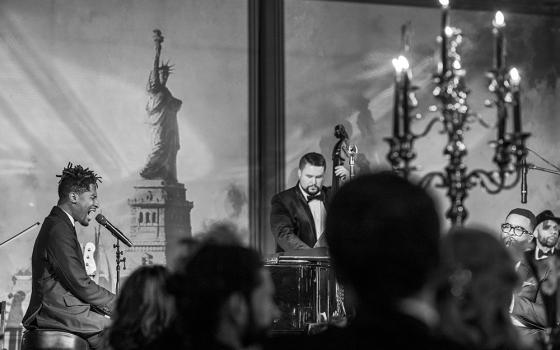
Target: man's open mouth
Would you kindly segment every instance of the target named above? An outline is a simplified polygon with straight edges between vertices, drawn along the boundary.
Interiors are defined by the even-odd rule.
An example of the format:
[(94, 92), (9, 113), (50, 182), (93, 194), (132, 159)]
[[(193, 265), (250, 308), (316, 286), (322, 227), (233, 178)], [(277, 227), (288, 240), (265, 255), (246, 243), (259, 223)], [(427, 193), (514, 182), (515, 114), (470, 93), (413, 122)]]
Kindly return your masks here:
[(87, 217), (90, 220), (92, 220), (94, 213), (95, 215), (96, 209), (97, 208), (91, 208), (88, 210)]

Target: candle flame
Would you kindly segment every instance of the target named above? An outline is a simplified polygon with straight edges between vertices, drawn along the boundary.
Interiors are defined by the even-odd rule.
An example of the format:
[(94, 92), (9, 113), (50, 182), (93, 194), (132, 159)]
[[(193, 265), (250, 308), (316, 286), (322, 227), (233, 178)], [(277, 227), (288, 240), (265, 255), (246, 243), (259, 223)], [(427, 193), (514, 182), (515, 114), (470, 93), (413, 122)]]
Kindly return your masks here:
[(448, 26), (446, 26), (444, 30), (445, 34), (447, 37), (451, 37), (453, 34), (453, 28), (452, 28)]
[(439, 0), (440, 5), (444, 8), (447, 8), (449, 5), (449, 0)]
[(392, 59), (392, 63), (397, 73), (400, 73), (404, 71), (409, 69), (409, 63), (407, 59), (403, 56), (402, 55), (397, 58)]
[(400, 66), (399, 60), (397, 58), (393, 58), (392, 61), (392, 63), (397, 73), (401, 71), (402, 71), (402, 70)]
[(457, 70), (461, 69), (461, 65), (459, 61), (457, 60), (455, 60), (452, 65), (453, 67), (453, 69)]
[(514, 86), (518, 86), (520, 82), (521, 78), (518, 70), (514, 67), (509, 71), (510, 81)]
[(503, 14), (501, 11), (497, 11), (494, 18), (493, 25), (496, 27), (501, 27), (505, 26), (505, 19)]
[(403, 68), (403, 70), (408, 70), (409, 68), (409, 63), (406, 57), (401, 55), (398, 59), (401, 63), (401, 65)]

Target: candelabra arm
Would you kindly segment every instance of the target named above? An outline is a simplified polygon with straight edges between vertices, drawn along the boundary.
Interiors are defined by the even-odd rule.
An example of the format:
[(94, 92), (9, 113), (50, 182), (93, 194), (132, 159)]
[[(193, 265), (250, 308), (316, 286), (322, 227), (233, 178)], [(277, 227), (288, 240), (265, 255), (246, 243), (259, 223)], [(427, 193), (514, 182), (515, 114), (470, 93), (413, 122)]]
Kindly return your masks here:
[(423, 132), (419, 134), (415, 134), (413, 133), (412, 135), (415, 139), (418, 138), (426, 136), (431, 130), (436, 123), (442, 121), (440, 117), (434, 117), (428, 124)]
[[(520, 169), (515, 171), (515, 176), (514, 180), (510, 184), (506, 184), (507, 177), (506, 175), (512, 172), (485, 171), (487, 170), (477, 169), (471, 172), (467, 177), (467, 183), (475, 183), (477, 180), (487, 193), (492, 194), (496, 194), (504, 190), (510, 189), (516, 186), (520, 179), (521, 172)], [(496, 180), (494, 174), (499, 174), (499, 180)]]
[(446, 178), (443, 173), (435, 171), (433, 172), (428, 173), (424, 176), (423, 176), (419, 182), (419, 185), (424, 188), (426, 188), (431, 185), (432, 182), (437, 178), (439, 178), (440, 182), (439, 184), (434, 184), (435, 187), (440, 188), (445, 187), (447, 182), (446, 183)]

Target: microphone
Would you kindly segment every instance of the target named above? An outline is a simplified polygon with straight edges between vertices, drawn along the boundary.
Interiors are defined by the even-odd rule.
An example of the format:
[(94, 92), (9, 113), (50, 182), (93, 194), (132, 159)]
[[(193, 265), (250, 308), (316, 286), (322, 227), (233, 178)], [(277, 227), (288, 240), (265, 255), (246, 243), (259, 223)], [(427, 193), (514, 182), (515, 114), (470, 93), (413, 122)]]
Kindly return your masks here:
[(521, 163), (521, 203), (525, 204), (527, 201), (528, 188), (527, 187), (527, 179), (528, 167), (525, 159), (523, 159)]
[(117, 228), (106, 219), (102, 214), (98, 214), (96, 217), (96, 221), (101, 225), (111, 232), (111, 234), (121, 242), (127, 246), (129, 247), (133, 246), (133, 243)]

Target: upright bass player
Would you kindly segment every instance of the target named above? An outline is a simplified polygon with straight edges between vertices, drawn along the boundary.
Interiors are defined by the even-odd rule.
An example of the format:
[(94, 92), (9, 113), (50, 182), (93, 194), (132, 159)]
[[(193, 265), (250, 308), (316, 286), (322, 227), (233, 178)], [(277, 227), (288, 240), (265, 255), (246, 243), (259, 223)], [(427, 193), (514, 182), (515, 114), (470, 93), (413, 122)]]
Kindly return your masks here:
[[(340, 185), (341, 181), (349, 178), (350, 173), (340, 161), (333, 164), (333, 188), (323, 186), (324, 176), (326, 169), (326, 159), (319, 153), (311, 152), (302, 156), (299, 163), (297, 184), (293, 187), (274, 195), (271, 201), (271, 212), (270, 217), (271, 229), (277, 244), (276, 252), (280, 252), (325, 246), (323, 234), (328, 203), (334, 190)], [(347, 144), (347, 136), (343, 126), (339, 125), (336, 129), (339, 140), (332, 154), (336, 153), (342, 158), (342, 153), (347, 151), (342, 146)]]

